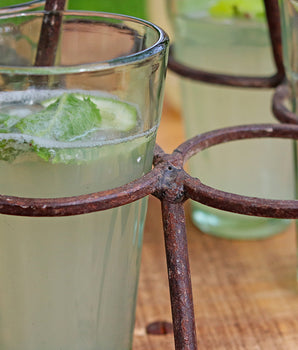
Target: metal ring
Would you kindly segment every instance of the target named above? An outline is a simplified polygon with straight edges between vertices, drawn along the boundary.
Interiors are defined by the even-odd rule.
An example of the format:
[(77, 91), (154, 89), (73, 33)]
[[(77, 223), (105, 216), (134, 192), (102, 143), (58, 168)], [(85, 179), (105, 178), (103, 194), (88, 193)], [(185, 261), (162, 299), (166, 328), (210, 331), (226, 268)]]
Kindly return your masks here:
[(133, 202), (146, 196), (154, 192), (156, 188), (160, 174), (160, 168), (155, 168), (142, 177), (126, 185), (109, 190), (83, 195), (69, 197), (53, 198), (29, 198), (10, 196), (0, 195), (0, 213), (3, 214), (23, 216), (36, 216), (41, 217), (64, 216), (77, 215), (114, 208), (120, 206)]
[[(245, 196), (235, 194), (226, 192), (204, 185), (200, 180), (187, 175), (184, 180), (184, 189), (187, 197), (203, 204), (219, 209), (236, 213), (263, 217), (286, 218), (298, 218), (298, 200), (274, 200)], [(191, 157), (197, 153), (212, 146), (231, 141), (256, 138), (277, 138), (298, 139), (298, 126), (294, 125), (264, 124), (253, 124), (220, 129), (199, 135), (187, 141), (181, 145), (174, 151), (173, 156), (177, 153), (183, 158), (184, 163)]]
[(290, 91), (289, 87), (285, 84), (283, 84), (278, 86), (274, 93), (272, 105), (272, 109), (273, 113), (278, 120), (282, 123), (289, 124), (298, 124), (298, 116), (294, 113), (290, 111), (286, 108), (284, 104), (285, 100), (289, 99), (290, 95)]
[(195, 69), (181, 63), (174, 58), (174, 47), (175, 46), (171, 45), (169, 55), (168, 65), (169, 69), (181, 76), (206, 83), (215, 84), (234, 87), (253, 88), (268, 88), (275, 87), (280, 84), (283, 79), (283, 73), (277, 73), (269, 77), (238, 76), (208, 72), (203, 70)]

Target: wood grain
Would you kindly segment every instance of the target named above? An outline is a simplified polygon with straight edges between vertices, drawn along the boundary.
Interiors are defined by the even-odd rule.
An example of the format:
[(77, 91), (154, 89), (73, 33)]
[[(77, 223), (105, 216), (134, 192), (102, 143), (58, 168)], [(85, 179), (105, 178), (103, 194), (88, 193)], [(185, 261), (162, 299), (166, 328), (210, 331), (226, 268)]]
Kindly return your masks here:
[[(296, 281), (296, 252), (295, 231), (293, 225), (284, 232), (269, 239), (257, 241), (231, 241), (213, 237), (199, 232), (190, 221), (188, 203), (186, 203), (188, 237), (198, 340), (199, 350), (296, 350), (298, 345), (298, 293)], [(146, 336), (145, 328), (148, 323), (160, 320), (170, 321), (171, 317), (160, 209), (160, 203), (156, 198), (150, 197), (148, 215), (145, 230), (137, 309), (137, 315), (133, 350), (162, 350), (174, 349), (173, 335)], [(179, 114), (169, 111), (166, 103), (158, 136), (158, 144), (169, 152), (183, 141), (183, 130)]]

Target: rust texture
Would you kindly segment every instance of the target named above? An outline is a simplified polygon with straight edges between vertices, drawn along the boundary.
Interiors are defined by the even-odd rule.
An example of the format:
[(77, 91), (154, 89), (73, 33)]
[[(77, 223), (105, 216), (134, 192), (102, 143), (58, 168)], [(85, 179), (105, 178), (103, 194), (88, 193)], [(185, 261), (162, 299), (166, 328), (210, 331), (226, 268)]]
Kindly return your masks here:
[(146, 333), (152, 335), (164, 335), (173, 333), (173, 327), (172, 323), (165, 321), (157, 321), (147, 325), (146, 329)]
[[(184, 190), (187, 197), (209, 206), (219, 209), (236, 213), (255, 216), (281, 218), (295, 218), (298, 214), (298, 201), (294, 200), (272, 200), (238, 195), (218, 190), (207, 186), (201, 183), (200, 180), (186, 175), (184, 183)], [(212, 131), (195, 137), (187, 141), (176, 149), (182, 155), (185, 161), (197, 152), (215, 145), (231, 141), (263, 137), (264, 138), (286, 138), (297, 139), (298, 135), (298, 126), (294, 125), (262, 124), (257, 124), (253, 125), (248, 125), (232, 127)]]
[(271, 42), (272, 52), (277, 70), (275, 81), (274, 88), (281, 83), (285, 77), (285, 71), (283, 62), (282, 45), (281, 24), (279, 7), (278, 0), (264, 0), (264, 4), (265, 6), (268, 26)]
[(185, 217), (184, 208), (181, 203), (175, 203), (162, 199), (162, 214), (163, 220), (167, 262), (169, 284), (174, 335), (175, 335), (175, 349), (180, 350), (197, 350), (196, 332), (192, 292), (187, 243), (185, 224)]
[(6, 196), (0, 195), (0, 212), (1, 214), (38, 217), (65, 216), (83, 214), (112, 208), (127, 204), (142, 198), (151, 193), (156, 189), (156, 185), (159, 181), (161, 169), (154, 169), (154, 170), (140, 179), (121, 187), (101, 192), (77, 196), (60, 198), (25, 198), (10, 196)]
[(62, 24), (62, 16), (60, 12), (65, 9), (66, 0), (46, 0), (45, 7), (45, 13), (43, 19), (39, 41), (35, 61), (35, 66), (53, 66), (55, 62), (56, 54), (57, 49), (59, 42), (60, 29)]
[(66, 0), (46, 0), (45, 5), (45, 11), (60, 11), (65, 9), (66, 5)]
[(236, 76), (210, 72), (189, 67), (177, 61), (174, 56), (175, 47), (173, 44), (170, 50), (168, 66), (171, 70), (184, 77), (185, 77), (207, 83), (215, 84), (238, 87), (255, 88), (266, 88), (278, 86), (284, 79), (285, 75), (282, 58), (281, 34), (280, 23), (280, 18), (278, 4), (278, 0), (264, 0), (268, 22), (269, 31), (272, 44), (272, 51), (277, 71), (274, 75), (267, 77)]

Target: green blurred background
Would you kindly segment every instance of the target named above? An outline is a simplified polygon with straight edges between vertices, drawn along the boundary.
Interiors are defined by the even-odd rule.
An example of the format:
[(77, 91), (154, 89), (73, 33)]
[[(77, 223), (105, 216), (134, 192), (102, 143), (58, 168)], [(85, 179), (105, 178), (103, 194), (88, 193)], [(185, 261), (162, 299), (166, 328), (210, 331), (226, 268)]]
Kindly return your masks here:
[(133, 16), (145, 19), (147, 18), (147, 14), (146, 1), (144, 0), (68, 0), (68, 9), (89, 10), (99, 11), (112, 12), (119, 13)]
[[(144, 19), (148, 19), (146, 0), (68, 0), (68, 9), (79, 10), (85, 10), (98, 11), (111, 12), (129, 15), (137, 17)], [(0, 7), (16, 5), (26, 2), (26, 0), (0, 0)]]

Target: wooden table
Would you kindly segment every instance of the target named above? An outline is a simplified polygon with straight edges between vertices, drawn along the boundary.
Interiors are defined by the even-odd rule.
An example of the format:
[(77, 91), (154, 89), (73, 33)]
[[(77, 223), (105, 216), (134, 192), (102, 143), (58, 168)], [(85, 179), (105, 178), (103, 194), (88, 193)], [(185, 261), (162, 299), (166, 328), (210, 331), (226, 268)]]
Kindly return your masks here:
[[(232, 241), (216, 238), (202, 233), (192, 225), (189, 216), (188, 204), (186, 204), (188, 238), (198, 341), (198, 349), (206, 350), (298, 350), (298, 293), (296, 281), (296, 249), (294, 225), (282, 233), (266, 240), (254, 241)], [(133, 350), (163, 350), (174, 349), (173, 335), (147, 335), (145, 328), (151, 322), (163, 320), (171, 322), (171, 316), (160, 207), (160, 201), (150, 196), (147, 220), (145, 230), (136, 319)], [(166, 152), (170, 152), (183, 141), (183, 130), (180, 116), (165, 105), (163, 117), (158, 136), (158, 143)]]

